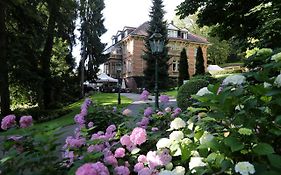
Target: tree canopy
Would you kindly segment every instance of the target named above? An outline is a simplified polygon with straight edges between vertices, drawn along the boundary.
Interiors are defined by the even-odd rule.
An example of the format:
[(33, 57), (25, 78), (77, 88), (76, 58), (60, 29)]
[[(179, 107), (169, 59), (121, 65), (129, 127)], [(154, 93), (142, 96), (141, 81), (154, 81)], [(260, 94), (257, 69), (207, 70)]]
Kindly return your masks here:
[(182, 18), (194, 13), (198, 12), (198, 24), (201, 26), (205, 25), (209, 26), (213, 26), (212, 33), (217, 35), (222, 39), (235, 41), (242, 49), (246, 50), (246, 48), (259, 47), (267, 47), (276, 48), (281, 47), (280, 41), (281, 37), (280, 29), (281, 27), (281, 0), (261, 0), (257, 1), (247, 0), (223, 0), (225, 1), (217, 0), (186, 0), (179, 5), (177, 14)]

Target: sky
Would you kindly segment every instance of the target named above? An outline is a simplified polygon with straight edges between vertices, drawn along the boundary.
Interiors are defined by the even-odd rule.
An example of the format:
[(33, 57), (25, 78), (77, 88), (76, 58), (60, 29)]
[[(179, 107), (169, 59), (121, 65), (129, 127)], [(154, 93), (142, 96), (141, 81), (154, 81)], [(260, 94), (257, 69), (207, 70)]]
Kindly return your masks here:
[[(107, 31), (101, 38), (101, 41), (108, 44), (108, 47), (111, 43), (111, 37), (116, 34), (118, 30), (122, 30), (125, 26), (134, 27), (138, 27), (143, 23), (150, 20), (149, 18), (149, 14), (152, 4), (152, 0), (104, 0), (105, 4), (105, 7), (103, 11), (104, 19), (104, 24)], [(172, 20), (175, 15), (175, 10), (177, 5), (178, 5), (185, 0), (163, 0), (164, 9), (166, 13), (164, 17), (168, 22)], [(76, 62), (80, 60), (80, 49), (79, 45), (73, 49), (73, 54), (76, 58)]]

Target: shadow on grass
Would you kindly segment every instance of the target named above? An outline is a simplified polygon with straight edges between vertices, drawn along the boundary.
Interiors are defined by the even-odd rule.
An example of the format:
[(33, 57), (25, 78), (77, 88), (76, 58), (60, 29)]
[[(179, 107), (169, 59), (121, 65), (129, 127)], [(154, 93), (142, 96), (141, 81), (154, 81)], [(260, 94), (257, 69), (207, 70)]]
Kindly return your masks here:
[[(58, 118), (54, 119), (53, 120), (41, 123), (36, 123), (31, 127), (23, 129), (11, 129), (5, 132), (0, 133), (0, 136), (4, 136), (11, 135), (19, 134), (22, 132), (28, 132), (32, 130), (49, 131), (64, 127), (70, 125), (74, 124), (74, 119), (73, 121), (74, 116), (80, 112), (80, 109), (81, 105), (84, 101), (84, 99), (82, 99), (65, 107), (63, 108), (68, 109), (71, 111), (71, 112)], [(118, 99), (118, 95), (113, 93), (94, 93), (89, 96), (95, 104), (100, 105), (104, 105), (115, 106), (119, 109), (122, 109), (132, 103), (132, 100), (126, 97), (122, 96), (121, 97), (121, 105), (117, 105)]]

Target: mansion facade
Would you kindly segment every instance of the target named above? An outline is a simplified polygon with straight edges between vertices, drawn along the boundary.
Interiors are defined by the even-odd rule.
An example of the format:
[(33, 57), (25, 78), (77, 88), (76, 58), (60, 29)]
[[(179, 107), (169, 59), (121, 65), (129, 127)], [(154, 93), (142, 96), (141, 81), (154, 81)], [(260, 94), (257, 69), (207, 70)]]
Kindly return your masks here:
[[(136, 28), (132, 27), (124, 27), (123, 31), (118, 31), (117, 34), (112, 37), (112, 45), (105, 51), (110, 54), (108, 61), (104, 65), (104, 72), (110, 76), (116, 78), (120, 78), (124, 79), (126, 83), (126, 87), (133, 89), (140, 88), (144, 87), (143, 83), (144, 71), (146, 67), (146, 61), (142, 57), (144, 48), (145, 50), (144, 41), (145, 37), (147, 37), (147, 30), (149, 26), (148, 21)], [(177, 27), (171, 22), (168, 26), (168, 54), (170, 57), (169, 64), (170, 66), (168, 71), (169, 77), (176, 80), (178, 76), (179, 62), (180, 58), (180, 54), (183, 48), (185, 48), (188, 59), (189, 71), (191, 77), (195, 72), (195, 67), (197, 50), (200, 46), (202, 48), (205, 65), (207, 68), (207, 49), (210, 44), (207, 39), (200, 36), (194, 34), (185, 29), (181, 29)]]

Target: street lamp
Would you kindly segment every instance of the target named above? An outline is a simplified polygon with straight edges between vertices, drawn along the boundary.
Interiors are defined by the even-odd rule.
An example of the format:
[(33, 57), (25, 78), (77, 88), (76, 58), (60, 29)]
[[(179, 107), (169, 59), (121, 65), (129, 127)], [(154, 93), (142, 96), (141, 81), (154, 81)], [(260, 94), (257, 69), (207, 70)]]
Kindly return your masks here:
[(118, 63), (117, 67), (117, 71), (118, 83), (118, 105), (122, 104), (121, 103), (121, 96), (120, 95), (121, 87), (120, 83), (121, 85), (120, 81), (122, 68), (120, 63), (119, 65)]
[(164, 46), (164, 41), (161, 34), (157, 32), (154, 32), (150, 38), (149, 37), (149, 42), (152, 53), (153, 54), (155, 55), (155, 108), (158, 109), (159, 109), (159, 102), (158, 98), (159, 94), (158, 89), (158, 60), (159, 52), (160, 54), (163, 50)]

